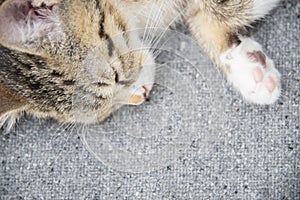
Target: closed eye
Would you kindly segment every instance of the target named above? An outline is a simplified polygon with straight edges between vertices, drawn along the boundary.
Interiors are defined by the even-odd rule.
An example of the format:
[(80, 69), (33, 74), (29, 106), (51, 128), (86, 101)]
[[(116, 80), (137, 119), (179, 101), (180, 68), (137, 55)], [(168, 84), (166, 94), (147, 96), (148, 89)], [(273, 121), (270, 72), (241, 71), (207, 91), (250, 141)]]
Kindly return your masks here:
[(102, 86), (107, 86), (111, 85), (104, 82), (96, 82), (98, 83), (93, 83), (96, 85), (101, 87)]
[(118, 84), (122, 85), (129, 86), (133, 84), (133, 81), (129, 80), (122, 80), (124, 81), (119, 81)]

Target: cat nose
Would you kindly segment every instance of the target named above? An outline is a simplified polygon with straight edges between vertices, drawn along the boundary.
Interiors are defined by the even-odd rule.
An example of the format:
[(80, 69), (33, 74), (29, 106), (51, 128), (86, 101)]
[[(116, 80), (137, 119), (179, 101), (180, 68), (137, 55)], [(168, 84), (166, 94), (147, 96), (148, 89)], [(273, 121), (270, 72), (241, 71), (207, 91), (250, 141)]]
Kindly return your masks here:
[(134, 105), (138, 105), (149, 99), (149, 95), (150, 89), (149, 90), (147, 86), (142, 86), (142, 87), (135, 91), (134, 94), (131, 95), (129, 99), (129, 103)]

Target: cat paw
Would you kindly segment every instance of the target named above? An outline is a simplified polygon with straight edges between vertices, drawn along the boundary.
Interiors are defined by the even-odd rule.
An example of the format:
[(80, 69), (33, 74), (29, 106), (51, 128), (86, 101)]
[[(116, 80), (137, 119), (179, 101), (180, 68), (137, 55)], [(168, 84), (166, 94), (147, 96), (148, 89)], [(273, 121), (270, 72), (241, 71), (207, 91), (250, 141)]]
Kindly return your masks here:
[(248, 38), (244, 38), (239, 45), (235, 45), (231, 48), (225, 52), (221, 54), (221, 65), (228, 66), (227, 75), (229, 81), (239, 90), (246, 100), (254, 103), (261, 104), (271, 104), (275, 102), (280, 95), (280, 73), (275, 69), (273, 61), (264, 54), (260, 45), (256, 42)]

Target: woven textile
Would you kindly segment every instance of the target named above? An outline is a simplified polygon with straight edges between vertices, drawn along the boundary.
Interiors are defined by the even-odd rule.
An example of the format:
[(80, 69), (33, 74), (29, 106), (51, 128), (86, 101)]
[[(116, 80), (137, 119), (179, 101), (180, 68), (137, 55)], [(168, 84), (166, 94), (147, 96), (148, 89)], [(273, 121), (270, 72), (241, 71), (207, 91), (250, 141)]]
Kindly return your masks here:
[(300, 27), (300, 2), (292, 0), (282, 2), (277, 9), (253, 30), (253, 37), (264, 47), (265, 51), (274, 61), (277, 68), (282, 75), (282, 95), (276, 104), (269, 106), (260, 106), (247, 103), (226, 81), (224, 77), (196, 44), (189, 34), (184, 35), (180, 32), (187, 32), (184, 27), (179, 27), (179, 32), (171, 31), (167, 37), (163, 37), (156, 60), (158, 64), (156, 82), (150, 101), (138, 107), (125, 107), (101, 124), (87, 127), (82, 127), (60, 124), (54, 120), (39, 120), (26, 116), (19, 122), (17, 127), (9, 134), (0, 133), (0, 199), (216, 199), (300, 199), (299, 139), (300, 63), (299, 37)]

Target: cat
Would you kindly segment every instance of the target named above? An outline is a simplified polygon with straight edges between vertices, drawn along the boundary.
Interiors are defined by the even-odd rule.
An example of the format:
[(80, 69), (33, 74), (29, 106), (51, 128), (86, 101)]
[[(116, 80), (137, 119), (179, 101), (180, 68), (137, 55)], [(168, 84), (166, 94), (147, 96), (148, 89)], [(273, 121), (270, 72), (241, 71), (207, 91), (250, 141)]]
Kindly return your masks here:
[[(243, 28), (262, 18), (278, 4), (279, 0), (100, 0), (0, 0), (0, 66), (0, 126), (12, 127), (16, 119), (24, 112), (28, 113), (40, 118), (52, 117), (64, 123), (76, 123), (89, 124), (101, 122), (117, 109), (126, 104), (139, 105), (146, 100), (152, 88), (155, 76), (155, 63), (153, 55), (147, 48), (147, 44), (142, 40), (149, 23), (164, 29), (174, 23), (179, 23), (184, 20), (192, 34), (199, 44), (227, 77), (227, 78), (242, 95), (246, 101), (258, 104), (273, 104), (280, 95), (280, 73), (275, 69), (273, 61), (263, 52), (261, 45), (242, 33)], [(161, 34), (158, 30), (152, 33)]]

